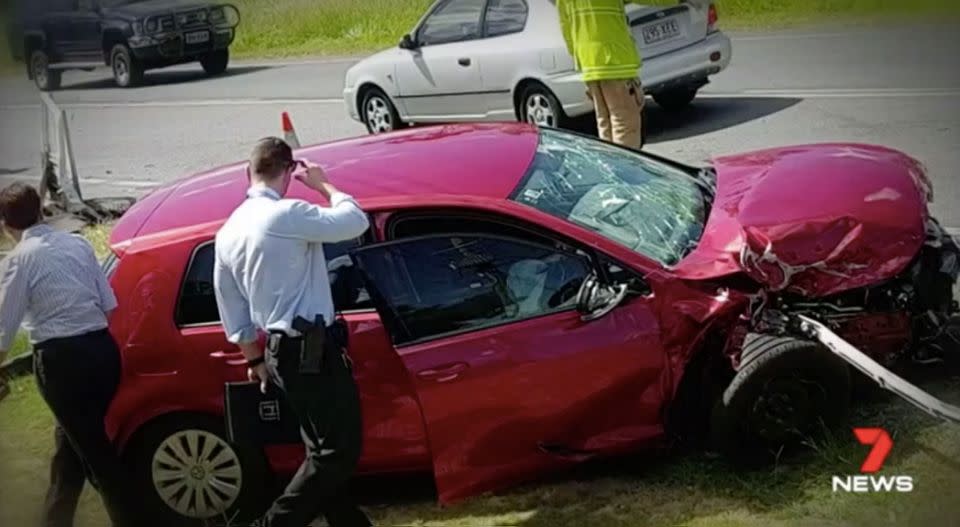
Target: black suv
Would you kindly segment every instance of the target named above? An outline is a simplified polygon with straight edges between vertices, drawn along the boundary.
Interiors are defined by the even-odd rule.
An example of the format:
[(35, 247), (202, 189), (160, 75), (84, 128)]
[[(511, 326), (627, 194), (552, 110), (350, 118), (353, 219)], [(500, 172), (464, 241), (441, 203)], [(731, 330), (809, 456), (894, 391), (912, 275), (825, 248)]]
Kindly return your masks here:
[(11, 49), (16, 60), (25, 61), (28, 75), (42, 91), (59, 89), (62, 71), (69, 69), (91, 70), (100, 65), (111, 66), (116, 83), (123, 88), (142, 84), (145, 70), (198, 61), (209, 75), (216, 75), (226, 71), (229, 60), (229, 46), (233, 41), (240, 18), (238, 9), (232, 5), (200, 0), (18, 0), (9, 34)]

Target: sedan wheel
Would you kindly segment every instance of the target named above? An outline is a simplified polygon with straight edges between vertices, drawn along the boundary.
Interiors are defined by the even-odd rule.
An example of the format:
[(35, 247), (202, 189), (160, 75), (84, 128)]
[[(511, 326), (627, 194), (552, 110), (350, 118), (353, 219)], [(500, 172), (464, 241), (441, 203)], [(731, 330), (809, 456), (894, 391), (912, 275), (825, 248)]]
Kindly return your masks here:
[(541, 94), (535, 94), (527, 100), (526, 108), (527, 118), (527, 122), (538, 126), (551, 127), (556, 127), (556, 115), (545, 95)]
[(227, 511), (238, 499), (243, 483), (243, 477), (240, 458), (233, 448), (219, 437), (209, 432), (201, 430), (185, 430), (170, 436), (160, 444), (153, 457), (151, 474), (155, 491), (169, 508), (184, 517), (203, 519), (214, 517)]
[(262, 450), (252, 446), (228, 443), (220, 418), (196, 414), (176, 414), (160, 418), (137, 433), (124, 454), (125, 463), (130, 466), (137, 492), (143, 499), (142, 503), (146, 516), (157, 519), (157, 525), (200, 527), (209, 521), (221, 521), (227, 518), (238, 520), (256, 517), (262, 514), (273, 492), (273, 478)]
[(564, 127), (566, 117), (558, 100), (547, 88), (539, 84), (533, 84), (525, 89), (522, 96), (519, 112), (522, 121), (541, 127), (560, 128)]
[(381, 133), (393, 131), (395, 127), (389, 107), (389, 103), (380, 97), (375, 96), (368, 99), (365, 109), (365, 113), (368, 126), (373, 133)]

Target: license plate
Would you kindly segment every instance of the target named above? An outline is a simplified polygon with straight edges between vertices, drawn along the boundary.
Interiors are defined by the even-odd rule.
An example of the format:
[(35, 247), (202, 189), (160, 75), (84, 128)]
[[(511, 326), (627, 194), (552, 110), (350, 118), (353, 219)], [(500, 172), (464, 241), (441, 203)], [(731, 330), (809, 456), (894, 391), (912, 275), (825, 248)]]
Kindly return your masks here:
[(645, 44), (652, 44), (662, 42), (676, 37), (680, 35), (680, 25), (676, 18), (669, 19), (646, 25), (642, 29), (643, 39)]
[(210, 35), (208, 31), (199, 31), (185, 34), (185, 40), (187, 44), (194, 44), (203, 43), (209, 41)]

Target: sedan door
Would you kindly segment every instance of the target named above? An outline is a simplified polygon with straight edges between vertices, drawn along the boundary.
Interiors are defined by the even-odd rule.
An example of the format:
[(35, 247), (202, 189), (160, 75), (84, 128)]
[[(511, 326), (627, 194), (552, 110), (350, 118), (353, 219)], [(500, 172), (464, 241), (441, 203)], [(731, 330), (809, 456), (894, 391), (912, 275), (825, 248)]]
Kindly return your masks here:
[(599, 319), (585, 322), (576, 308), (579, 289), (595, 269), (586, 254), (514, 238), (483, 234), (441, 234), (403, 239), (362, 248), (352, 254), (415, 387), (424, 416), (440, 500), (445, 503), (521, 482), (601, 453), (624, 452), (660, 434), (661, 378), (665, 363), (652, 297), (634, 297)]
[(446, 0), (437, 4), (418, 29), (414, 39), (417, 48), (402, 52), (396, 68), (399, 101), (406, 110), (405, 119), (416, 122), (477, 120), (485, 113), (485, 103), (482, 92), (480, 70), (475, 54), (481, 44), (478, 40), (481, 36), (481, 23), (485, 0)]

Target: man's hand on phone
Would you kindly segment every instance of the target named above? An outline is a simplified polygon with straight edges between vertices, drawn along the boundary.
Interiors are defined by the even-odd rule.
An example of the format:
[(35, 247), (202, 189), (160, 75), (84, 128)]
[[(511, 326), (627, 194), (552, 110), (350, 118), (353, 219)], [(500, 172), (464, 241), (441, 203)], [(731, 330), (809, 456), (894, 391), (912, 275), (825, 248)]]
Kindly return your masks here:
[(329, 182), (326, 172), (318, 165), (302, 160), (296, 161), (303, 171), (295, 176), (295, 178), (309, 188), (321, 193), (328, 198), (338, 190)]

